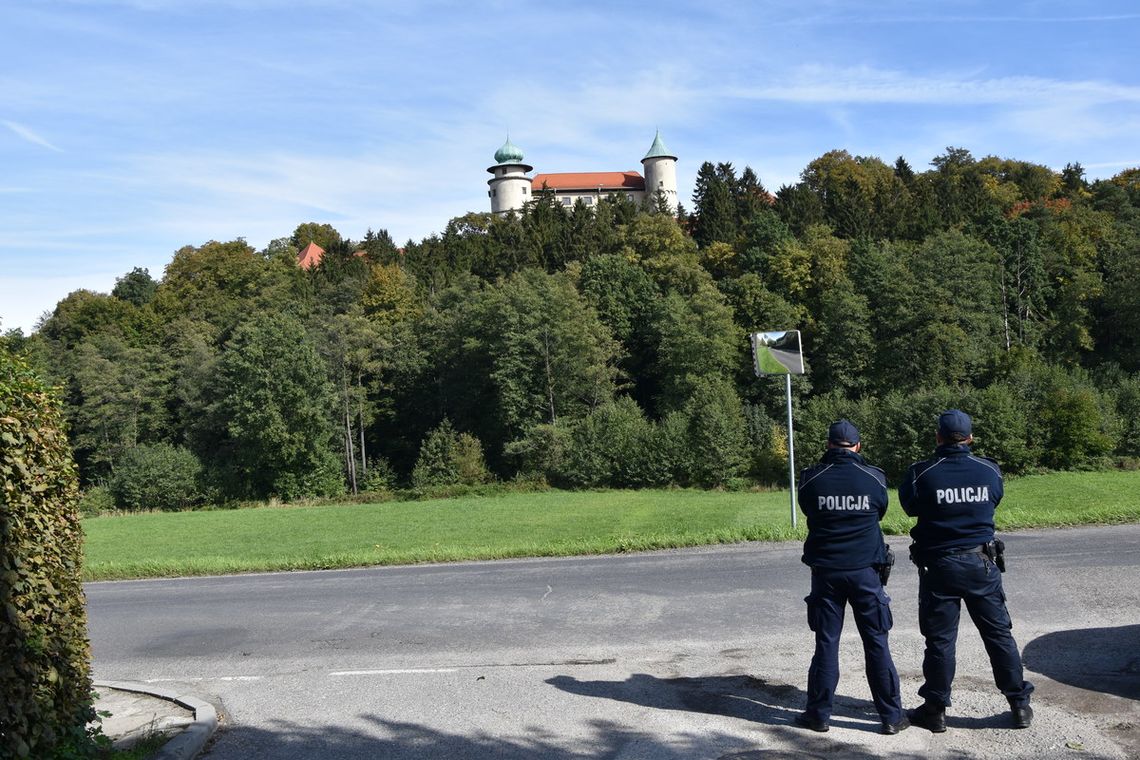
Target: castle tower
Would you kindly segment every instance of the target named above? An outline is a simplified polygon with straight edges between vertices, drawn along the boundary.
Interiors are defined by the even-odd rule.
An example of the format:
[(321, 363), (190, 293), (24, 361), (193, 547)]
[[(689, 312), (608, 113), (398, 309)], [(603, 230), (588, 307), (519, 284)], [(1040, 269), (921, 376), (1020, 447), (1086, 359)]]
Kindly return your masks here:
[(508, 136), (507, 140), (501, 148), (497, 150), (494, 157), (497, 163), (486, 170), (494, 176), (488, 182), (492, 213), (504, 213), (508, 211), (521, 209), (531, 198), (531, 179), (525, 175), (534, 168), (523, 162), (524, 156), (522, 150), (512, 144)]
[(676, 168), (677, 157), (671, 154), (664, 145), (658, 129), (654, 140), (649, 150), (641, 162), (644, 168), (645, 188), (645, 197), (652, 202), (658, 192), (662, 193), (671, 211), (675, 212), (678, 205), (677, 191)]

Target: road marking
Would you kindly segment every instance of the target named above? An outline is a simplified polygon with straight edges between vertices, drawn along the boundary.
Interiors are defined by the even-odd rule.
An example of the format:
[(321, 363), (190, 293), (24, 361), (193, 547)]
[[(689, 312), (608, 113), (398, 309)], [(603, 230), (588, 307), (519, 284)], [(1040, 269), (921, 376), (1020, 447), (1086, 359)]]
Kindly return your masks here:
[(457, 672), (458, 668), (412, 668), (410, 669), (394, 669), (372, 670), (346, 671), (337, 671), (328, 673), (331, 676), (354, 676), (377, 675), (418, 674), (449, 673)]
[(613, 657), (602, 659), (575, 659), (547, 662), (487, 663), (466, 664), (445, 668), (415, 668), (337, 671), (330, 672), (328, 676), (357, 676), (380, 675), (423, 674), (456, 673), (465, 670), (511, 668), (530, 668), (560, 666), (587, 666), (612, 664), (617, 661)]
[(213, 677), (194, 677), (172, 678), (144, 679), (144, 683), (183, 682), (222, 681), (254, 681), (261, 680), (263, 676), (217, 676)]

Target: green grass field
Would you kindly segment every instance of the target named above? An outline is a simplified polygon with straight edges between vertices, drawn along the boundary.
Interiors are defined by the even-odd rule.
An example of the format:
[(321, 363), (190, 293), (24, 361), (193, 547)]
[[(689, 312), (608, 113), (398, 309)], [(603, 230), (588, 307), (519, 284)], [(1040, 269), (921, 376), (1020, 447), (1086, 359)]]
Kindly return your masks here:
[[(756, 540), (788, 540), (802, 538), (805, 526), (801, 515), (797, 532), (791, 529), (788, 492), (732, 493), (679, 490), (521, 493), (490, 497), (361, 505), (286, 507), (102, 516), (85, 520), (86, 544), (85, 579), (94, 580), (222, 574), (255, 571), (315, 569), (530, 556), (558, 556), (631, 551)], [(999, 530), (1140, 521), (1140, 472), (1100, 472), (1096, 473), (1056, 473), (1009, 480), (998, 514)], [(908, 531), (913, 522), (899, 509), (895, 493), (883, 529), (896, 535)]]

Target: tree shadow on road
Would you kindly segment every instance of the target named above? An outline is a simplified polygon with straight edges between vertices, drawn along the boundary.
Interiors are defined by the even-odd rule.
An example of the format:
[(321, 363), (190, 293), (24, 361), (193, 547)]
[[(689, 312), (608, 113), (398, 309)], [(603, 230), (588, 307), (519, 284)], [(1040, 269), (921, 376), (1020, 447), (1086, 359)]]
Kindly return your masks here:
[[(829, 736), (778, 726), (752, 743), (738, 736), (703, 730), (693, 734), (675, 733), (666, 737), (610, 721), (594, 720), (583, 723), (583, 730), (577, 736), (557, 736), (542, 726), (530, 726), (525, 736), (496, 736), (483, 732), (449, 733), (413, 723), (387, 720), (374, 715), (362, 715), (357, 719), (365, 724), (356, 728), (277, 721), (268, 728), (233, 726), (223, 730), (202, 757), (206, 760), (307, 760), (311, 758), (334, 758), (338, 760), (422, 760), (426, 758), (451, 758), (455, 760), (587, 760), (619, 757), (629, 760), (690, 760), (695, 757), (710, 760), (817, 760), (838, 755), (853, 760), (879, 760), (882, 751), (845, 744)], [(912, 753), (891, 753), (896, 760), (918, 760), (923, 756)], [(795, 749), (779, 749), (772, 741)]]
[[(718, 715), (773, 726), (791, 727), (795, 716), (802, 711), (806, 701), (806, 693), (797, 687), (748, 675), (660, 678), (645, 674), (635, 674), (623, 681), (581, 681), (569, 676), (559, 676), (546, 680), (550, 684), (566, 692), (584, 696), (617, 700), (654, 708)], [(871, 702), (838, 695), (835, 701), (835, 711), (830, 722), (832, 726), (877, 732), (881, 723)]]
[(592, 721), (587, 724), (589, 731), (578, 737), (556, 737), (542, 727), (531, 727), (526, 736), (503, 737), (477, 732), (462, 735), (448, 733), (412, 723), (386, 720), (374, 715), (362, 715), (368, 726), (353, 730), (340, 726), (303, 725), (279, 720), (269, 729), (236, 726), (226, 729), (202, 758), (206, 760), (299, 760), (311, 758), (334, 758), (338, 760), (422, 760), (426, 758), (453, 758), (457, 760), (583, 760), (590, 758), (626, 757), (659, 760), (687, 760), (694, 757), (708, 757), (709, 746), (737, 747), (722, 754), (727, 758), (748, 758), (751, 751), (736, 737), (708, 735), (673, 737), (670, 741), (608, 721)]
[(1023, 649), (1023, 660), (1026, 668), (1058, 682), (1081, 688), (1140, 701), (1140, 624), (1107, 628), (1077, 629), (1050, 633), (1033, 640)]

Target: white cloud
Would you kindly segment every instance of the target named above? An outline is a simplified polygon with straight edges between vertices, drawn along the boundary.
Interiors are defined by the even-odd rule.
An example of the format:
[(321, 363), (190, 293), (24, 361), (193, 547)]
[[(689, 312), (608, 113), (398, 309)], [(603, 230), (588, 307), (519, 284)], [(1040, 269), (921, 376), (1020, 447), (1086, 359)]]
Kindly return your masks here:
[(513, 135), (526, 142), (528, 135), (532, 144), (540, 139), (544, 144), (562, 146), (589, 146), (592, 152), (603, 153), (612, 147), (624, 153), (626, 148), (613, 140), (614, 130), (648, 132), (644, 148), (648, 150), (654, 126), (668, 127), (695, 118), (699, 111), (697, 105), (704, 97), (694, 86), (695, 74), (677, 63), (624, 72), (600, 71), (593, 76), (566, 83), (564, 87), (550, 88), (549, 83), (535, 79), (517, 80), (499, 85), (484, 102), (484, 118), (509, 126)]
[(732, 86), (724, 89), (723, 94), (744, 99), (781, 101), (799, 103), (913, 104), (973, 106), (978, 105), (1036, 105), (1053, 100), (1064, 100), (1084, 105), (1107, 104), (1118, 102), (1140, 103), (1140, 87), (1093, 81), (1068, 81), (1026, 76), (982, 78), (966, 73), (961, 75), (919, 76), (864, 66), (845, 68), (810, 65), (797, 68), (787, 74), (788, 84), (763, 85), (754, 87)]
[(29, 142), (56, 152), (63, 152), (62, 149), (54, 145), (47, 140), (21, 124), (6, 120), (0, 120), (0, 124), (4, 125), (12, 132), (21, 138)]
[(397, 148), (351, 156), (286, 153), (233, 154), (215, 151), (178, 154), (156, 154), (132, 157), (107, 182), (107, 191), (114, 195), (146, 198), (144, 207), (134, 211), (146, 224), (138, 233), (149, 239), (167, 240), (166, 254), (185, 244), (198, 245), (210, 239), (227, 240), (242, 236), (258, 248), (275, 238), (289, 235), (299, 223), (309, 221), (330, 223), (346, 236), (359, 240), (367, 229), (387, 229), (397, 241), (419, 239), (441, 229), (451, 217), (473, 210), (483, 210), (485, 192), (477, 150), (461, 159), (453, 152), (463, 147), (441, 146), (437, 153), (425, 148), (407, 153)]

